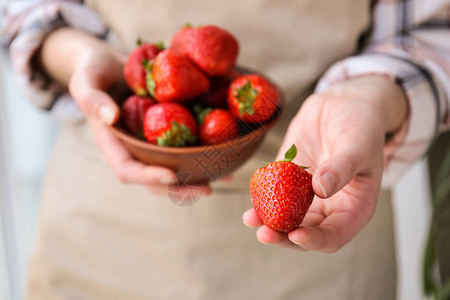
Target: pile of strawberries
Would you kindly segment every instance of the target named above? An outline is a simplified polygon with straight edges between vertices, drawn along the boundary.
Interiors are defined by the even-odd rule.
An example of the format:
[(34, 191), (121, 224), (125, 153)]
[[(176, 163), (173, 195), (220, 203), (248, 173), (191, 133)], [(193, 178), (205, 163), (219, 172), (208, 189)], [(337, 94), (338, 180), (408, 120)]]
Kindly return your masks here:
[(211, 144), (215, 144), (239, 137), (244, 132), (242, 128), (254, 128), (270, 120), (276, 114), (279, 103), (278, 89), (262, 76), (255, 74), (241, 75), (235, 66), (239, 50), (239, 46), (235, 37), (227, 31), (214, 25), (207, 25), (195, 28), (187, 25), (174, 34), (169, 48), (165, 49), (161, 44), (138, 43), (138, 47), (130, 54), (124, 68), (125, 81), (134, 93), (122, 105), (122, 121), (129, 132), (138, 137), (159, 145), (176, 147)]

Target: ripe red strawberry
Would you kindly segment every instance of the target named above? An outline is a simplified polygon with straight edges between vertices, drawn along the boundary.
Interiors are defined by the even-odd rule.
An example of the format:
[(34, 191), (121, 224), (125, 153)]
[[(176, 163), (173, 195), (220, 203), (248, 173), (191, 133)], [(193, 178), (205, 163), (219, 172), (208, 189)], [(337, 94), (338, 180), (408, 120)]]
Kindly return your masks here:
[(313, 200), (314, 194), (312, 186), (312, 175), (302, 167), (292, 162), (298, 152), (294, 144), (286, 153), (284, 160), (270, 163), (265, 167), (257, 169), (252, 176), (250, 183), (250, 189), (252, 202), (256, 212), (267, 227), (282, 232), (290, 232), (300, 225)]
[(146, 73), (145, 66), (147, 62), (155, 58), (158, 53), (162, 50), (163, 46), (149, 43), (143, 43), (141, 44), (138, 40), (138, 47), (130, 53), (127, 61), (124, 66), (124, 76), (125, 80), (128, 85), (135, 93), (139, 95), (144, 96), (148, 94), (147, 90), (146, 81)]
[(224, 77), (212, 77), (210, 80), (210, 90), (205, 94), (201, 95), (199, 100), (203, 105), (207, 107), (222, 108), (227, 108), (227, 101), (228, 89), (231, 81)]
[(224, 76), (232, 69), (236, 62), (239, 50), (239, 45), (234, 36), (227, 31), (214, 25), (206, 25), (195, 28), (185, 27), (179, 30), (174, 36), (171, 42), (171, 47), (179, 50), (186, 54), (191, 60), (210, 76)]
[(231, 82), (228, 94), (228, 106), (231, 112), (237, 117), (244, 121), (251, 123), (257, 123), (267, 121), (275, 114), (279, 100), (279, 96), (277, 88), (262, 76), (254, 74), (240, 76)]
[(127, 128), (132, 134), (143, 138), (143, 122), (145, 113), (147, 109), (151, 106), (155, 104), (154, 100), (149, 97), (145, 97), (136, 95), (132, 95), (123, 103), (121, 111), (121, 115), (124, 122)]
[(185, 55), (178, 51), (172, 49), (168, 49), (161, 52), (157, 55), (151, 67), (152, 69), (151, 77), (147, 81), (147, 86), (152, 96), (160, 102), (182, 102), (190, 99), (208, 91), (209, 87), (209, 80)]
[(185, 38), (190, 35), (193, 30), (192, 25), (190, 24), (186, 24), (186, 25), (177, 31), (172, 38), (170, 45), (171, 45), (171, 48), (180, 50), (181, 52), (185, 42)]
[(200, 140), (202, 144), (216, 144), (224, 142), (228, 140), (235, 139), (239, 135), (238, 125), (236, 121), (234, 116), (228, 111), (224, 109), (214, 109), (206, 113), (200, 126), (199, 133)]
[(143, 124), (145, 137), (149, 142), (157, 144), (161, 146), (172, 146), (177, 147), (191, 145), (196, 142), (196, 138), (197, 126), (194, 118), (188, 109), (177, 103), (161, 103), (151, 106), (146, 112)]

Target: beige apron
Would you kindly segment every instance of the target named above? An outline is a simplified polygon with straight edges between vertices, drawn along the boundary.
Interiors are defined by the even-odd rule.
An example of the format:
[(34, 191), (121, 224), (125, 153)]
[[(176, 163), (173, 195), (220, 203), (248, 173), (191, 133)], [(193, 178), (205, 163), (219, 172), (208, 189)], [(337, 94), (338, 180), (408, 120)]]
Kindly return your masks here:
[(214, 195), (203, 198), (191, 207), (178, 207), (167, 199), (150, 194), (144, 187), (121, 184), (115, 177), (95, 143), (87, 124), (67, 125), (62, 129), (46, 177), (43, 194), (37, 244), (28, 275), (27, 299), (301, 299), (374, 300), (395, 298), (395, 264), (392, 216), (388, 193), (383, 193), (372, 221), (353, 241), (335, 254), (303, 253), (260, 244), (255, 238), (255, 230), (244, 227), (241, 214), (251, 206), (248, 185), (250, 175), (263, 161), (274, 157), (290, 119), (299, 107), (301, 98), (296, 96), (305, 91), (331, 63), (352, 53), (355, 49), (358, 37), (368, 25), (369, 1), (327, 0), (276, 1), (270, 0), (234, 1), (230, 0), (206, 1), (95, 0), (88, 3), (102, 15), (117, 37), (124, 50), (130, 50), (138, 36), (154, 41), (166, 40), (166, 45), (176, 29), (188, 21), (197, 24), (219, 24), (238, 36), (241, 48), (239, 63), (267, 74), (284, 89), (290, 104), (278, 126), (272, 131), (256, 156), (237, 172), (232, 183), (213, 183)]

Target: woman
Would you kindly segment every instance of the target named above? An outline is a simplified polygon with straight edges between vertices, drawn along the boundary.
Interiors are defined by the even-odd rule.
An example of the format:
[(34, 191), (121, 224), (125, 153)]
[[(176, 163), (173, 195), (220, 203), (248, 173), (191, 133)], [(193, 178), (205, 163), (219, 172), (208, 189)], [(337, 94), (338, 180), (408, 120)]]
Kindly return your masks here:
[[(425, 1), (399, 2), (380, 1), (372, 11), (370, 1), (293, 1), (283, 4), (271, 1), (231, 2), (134, 1), (131, 5), (121, 1), (92, 0), (84, 6), (75, 1), (19, 1), (10, 3), (10, 18), (5, 30), (12, 60), (18, 73), (34, 74), (31, 85), (51, 81), (39, 104), (55, 113), (66, 113), (65, 107), (77, 104), (88, 120), (64, 125), (50, 163), (43, 192), (38, 239), (28, 278), (27, 298), (34, 299), (215, 299), (251, 299), (395, 299), (395, 255), (389, 192), (379, 192), (384, 164), (385, 179), (397, 178), (406, 165), (422, 155), (437, 132), (435, 126), (448, 127), (449, 63), (427, 31), (418, 30), (444, 12), (450, 1), (436, 1), (412, 17), (410, 9), (420, 7)], [(106, 91), (121, 79), (123, 62), (138, 36), (153, 41), (169, 38), (186, 20), (198, 24), (217, 24), (236, 35), (241, 47), (239, 63), (267, 75), (281, 86), (288, 100), (288, 108), (255, 157), (235, 174), (232, 183), (216, 182), (202, 188), (205, 196), (189, 208), (176, 207), (161, 194), (176, 175), (170, 170), (155, 166), (146, 166), (134, 160), (105, 127), (118, 119), (118, 109)], [(280, 247), (261, 245), (241, 223), (242, 213), (250, 207), (248, 184), (251, 173), (267, 159), (285, 151), (294, 143), (301, 149), (297, 161), (311, 166), (316, 197), (303, 226), (286, 235), (275, 232), (262, 225), (252, 209), (244, 213), (244, 221), (249, 227), (257, 226), (257, 240)], [(313, 84), (333, 62), (337, 62), (320, 81), (316, 91), (300, 106)], [(60, 95), (66, 86), (75, 101)], [(449, 34), (439, 31), (441, 41)], [(293, 248), (302, 252), (286, 250), (282, 247)], [(358, 51), (358, 56), (344, 59)]]

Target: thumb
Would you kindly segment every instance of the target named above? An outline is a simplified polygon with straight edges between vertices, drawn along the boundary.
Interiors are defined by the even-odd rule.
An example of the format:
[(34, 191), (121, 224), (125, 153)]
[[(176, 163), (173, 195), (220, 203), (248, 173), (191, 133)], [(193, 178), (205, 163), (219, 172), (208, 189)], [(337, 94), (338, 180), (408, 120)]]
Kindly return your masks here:
[(358, 157), (353, 153), (339, 153), (333, 155), (319, 166), (313, 174), (313, 188), (316, 195), (322, 198), (326, 198), (330, 197), (341, 189), (351, 181), (359, 171), (360, 166)]
[(101, 122), (106, 125), (111, 125), (115, 123), (118, 119), (120, 114), (118, 106), (110, 96), (106, 93), (100, 90), (93, 89), (88, 91), (77, 101), (81, 109), (85, 114), (88, 118), (100, 121)]
[(107, 125), (112, 125), (118, 120), (120, 113), (119, 107), (113, 99), (104, 91), (96, 87), (96, 84), (87, 76), (76, 76), (79, 74), (75, 74), (69, 83), (69, 89), (70, 93), (77, 103), (80, 108), (88, 119), (97, 120)]

